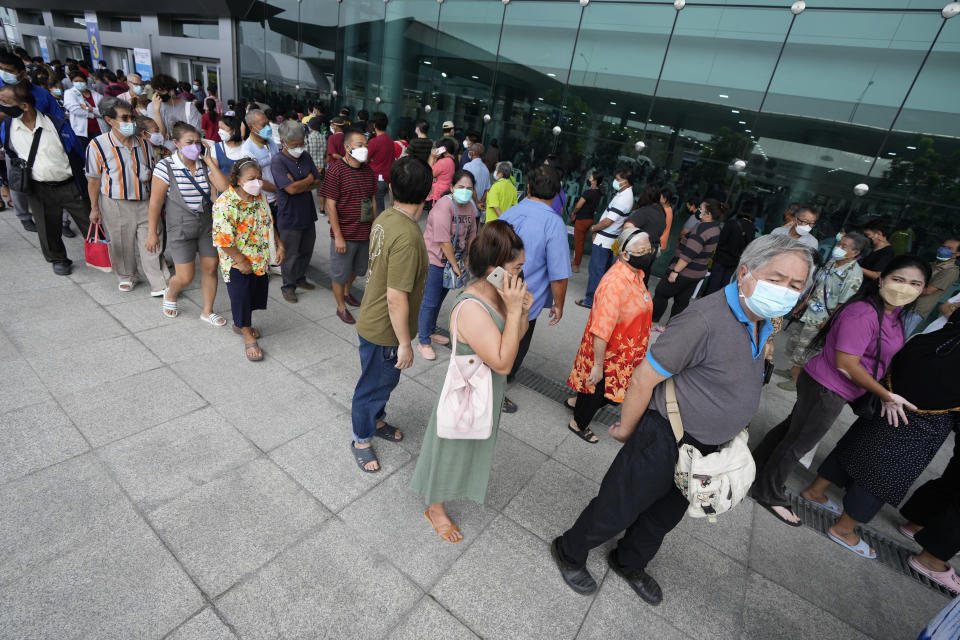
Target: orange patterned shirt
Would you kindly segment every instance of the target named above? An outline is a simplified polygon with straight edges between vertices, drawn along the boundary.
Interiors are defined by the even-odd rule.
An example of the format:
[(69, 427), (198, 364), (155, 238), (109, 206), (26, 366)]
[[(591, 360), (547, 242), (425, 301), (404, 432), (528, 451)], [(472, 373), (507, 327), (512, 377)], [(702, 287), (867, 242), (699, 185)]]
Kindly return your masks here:
[(643, 282), (643, 273), (633, 271), (618, 258), (601, 280), (595, 294), (592, 308), (567, 385), (577, 392), (593, 393), (595, 389), (586, 384), (593, 366), (594, 356), (593, 340), (595, 336), (607, 341), (604, 357), (605, 398), (617, 403), (622, 402), (634, 370), (644, 358), (648, 347), (652, 313), (652, 300)]

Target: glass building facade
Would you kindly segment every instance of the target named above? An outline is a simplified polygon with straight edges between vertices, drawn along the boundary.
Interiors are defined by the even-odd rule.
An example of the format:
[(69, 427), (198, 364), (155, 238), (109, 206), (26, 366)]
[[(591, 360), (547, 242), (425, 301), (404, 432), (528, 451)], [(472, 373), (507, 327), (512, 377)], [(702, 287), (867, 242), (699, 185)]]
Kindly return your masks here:
[[(630, 164), (646, 180), (672, 183), (678, 195), (675, 208), (679, 221), (686, 215), (680, 203), (709, 195), (726, 199), (734, 210), (746, 197), (755, 200), (766, 229), (779, 225), (788, 202), (814, 202), (822, 212), (817, 234), (828, 239), (842, 226), (881, 217), (891, 222), (895, 248), (931, 257), (943, 238), (960, 230), (960, 18), (946, 19), (943, 0), (846, 0), (826, 6), (790, 6), (751, 1), (686, 3), (560, 0), (271, 0), (257, 3), (237, 23), (238, 73), (242, 97), (260, 95), (280, 110), (316, 100), (327, 102), (334, 113), (342, 107), (387, 112), (394, 135), (422, 117), (438, 137), (440, 122), (452, 119), (461, 132), (476, 132), (522, 172), (552, 152), (561, 156), (569, 200), (574, 203), (590, 170), (610, 177), (617, 166)], [(862, 182), (870, 186), (867, 196), (855, 197), (853, 187)], [(735, 160), (746, 162), (743, 171), (734, 170)]]

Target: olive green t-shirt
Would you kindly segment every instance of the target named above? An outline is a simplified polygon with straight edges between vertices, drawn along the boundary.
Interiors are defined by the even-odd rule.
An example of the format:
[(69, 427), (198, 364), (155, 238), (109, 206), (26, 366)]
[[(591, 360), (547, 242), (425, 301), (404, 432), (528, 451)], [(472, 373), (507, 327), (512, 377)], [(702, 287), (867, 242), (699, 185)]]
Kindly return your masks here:
[(406, 215), (392, 207), (387, 209), (376, 218), (370, 231), (368, 279), (356, 326), (359, 335), (367, 341), (380, 346), (399, 346), (399, 342), (390, 320), (387, 302), (387, 287), (408, 293), (408, 325), (411, 339), (417, 334), (418, 315), (425, 289), (428, 269), (428, 256), (422, 233), (418, 224)]

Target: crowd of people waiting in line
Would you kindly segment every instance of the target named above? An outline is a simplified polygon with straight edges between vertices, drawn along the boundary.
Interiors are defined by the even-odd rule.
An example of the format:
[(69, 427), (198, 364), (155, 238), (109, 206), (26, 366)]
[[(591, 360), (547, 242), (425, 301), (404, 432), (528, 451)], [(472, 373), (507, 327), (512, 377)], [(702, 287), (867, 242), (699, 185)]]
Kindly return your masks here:
[[(752, 202), (729, 218), (726, 204), (711, 198), (684, 203), (689, 214), (666, 276), (649, 292), (650, 266), (667, 244), (674, 218), (670, 188), (648, 183), (635, 199), (633, 171), (622, 167), (612, 176), (613, 199), (601, 207), (602, 175), (594, 172), (572, 211), (576, 247), (571, 261), (558, 160), (553, 155), (529, 171), (519, 203), (511, 165), (490, 154), (475, 135), (459, 141), (449, 120), (435, 142), (425, 121), (417, 121), (413, 137), (390, 138), (386, 114), (326, 117), (320, 105), (280, 121), (256, 104), (222, 106), (211, 86), (202, 112), (192, 100), (199, 90), (158, 74), (148, 90), (133, 73), (124, 79), (71, 66), (44, 86), (31, 80), (21, 57), (0, 52), (0, 135), (9, 160), (29, 158), (32, 185), (12, 200), (26, 229), (38, 231), (42, 254), (60, 276), (72, 272), (62, 237), (72, 219), (82, 232), (103, 223), (120, 292), (133, 291), (139, 265), (165, 318), (179, 317), (178, 296), (192, 282), (199, 256), (203, 321), (219, 328), (228, 322), (212, 309), (220, 277), (229, 291), (233, 331), (241, 335), (248, 360), (263, 359), (251, 312), (267, 307), (269, 271), (279, 267), (284, 301), (316, 287), (305, 278), (316, 240), (318, 210), (329, 220), (331, 275), (339, 320), (357, 327), (361, 373), (353, 394), (350, 453), (363, 473), (381, 470), (373, 439), (399, 442), (405, 434), (387, 421), (387, 400), (416, 355), (435, 360), (433, 345), (451, 342), (436, 325), (447, 291), (460, 288), (449, 324), (457, 356), (474, 356), (490, 371), (489, 436), (477, 439), (439, 437), (440, 402), (434, 408), (410, 487), (429, 505), (424, 514), (443, 541), (458, 543), (463, 537), (443, 503), (462, 498), (484, 502), (501, 414), (519, 409), (505, 394), (524, 359), (540, 315), (546, 309), (550, 326), (562, 321), (568, 278), (579, 269), (587, 236), (593, 234), (587, 294), (575, 303), (591, 311), (569, 375), (570, 430), (587, 443), (599, 442), (589, 425), (603, 405), (620, 405), (620, 417), (608, 434), (623, 443), (596, 496), (550, 550), (564, 581), (579, 594), (598, 588), (585, 566), (589, 551), (625, 531), (607, 562), (647, 603), (659, 604), (663, 591), (645, 568), (688, 507), (673, 479), (679, 444), (689, 444), (706, 456), (731, 439), (754, 417), (774, 354), (772, 338), (788, 322), (789, 375), (798, 395), (792, 413), (755, 444), (755, 502), (787, 525), (800, 525), (785, 488), (788, 474), (812, 455), (848, 403), (860, 416), (822, 463), (802, 498), (838, 516), (829, 537), (862, 558), (876, 555), (855, 531), (886, 503), (898, 505), (952, 430), (960, 429), (960, 313), (955, 297), (943, 304), (927, 332), (908, 341), (918, 314), (922, 320), (957, 278), (960, 240), (946, 239), (932, 264), (911, 255), (895, 256), (882, 223), (841, 232), (828, 260), (818, 268), (815, 207), (791, 204), (785, 226), (756, 239)], [(914, 569), (959, 594), (960, 580), (947, 563), (960, 548), (960, 506), (955, 489), (960, 463), (957, 452), (942, 477), (921, 487), (903, 507), (903, 534), (924, 548), (909, 560)], [(678, 444), (668, 419), (666, 380), (671, 379), (685, 430)], [(841, 505), (826, 496), (830, 484), (846, 491)], [(355, 278), (368, 278), (361, 301), (352, 295)], [(661, 322), (672, 300), (670, 322)]]

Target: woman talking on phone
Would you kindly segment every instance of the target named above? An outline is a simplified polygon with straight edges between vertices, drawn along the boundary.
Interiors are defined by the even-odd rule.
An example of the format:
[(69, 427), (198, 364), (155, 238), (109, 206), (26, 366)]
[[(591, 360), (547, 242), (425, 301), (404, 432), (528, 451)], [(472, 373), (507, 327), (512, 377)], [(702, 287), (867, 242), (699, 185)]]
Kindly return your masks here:
[(437, 429), (439, 400), (434, 408), (411, 484), (411, 490), (424, 496), (428, 506), (424, 514), (441, 538), (450, 543), (459, 543), (464, 537), (445, 511), (444, 502), (464, 498), (484, 503), (505, 391), (506, 380), (517, 354), (520, 340), (528, 328), (528, 312), (533, 299), (519, 275), (524, 263), (523, 243), (510, 225), (500, 220), (485, 224), (469, 249), (468, 269), (475, 279), (456, 300), (450, 325), (456, 345), (456, 355), (476, 355), (492, 372), (492, 432), (487, 439), (477, 440), (439, 438)]
[(162, 312), (168, 319), (178, 316), (178, 295), (193, 281), (196, 256), (200, 256), (202, 303), (200, 319), (214, 326), (224, 326), (226, 319), (212, 311), (217, 289), (218, 254), (212, 240), (212, 204), (229, 185), (226, 176), (220, 171), (215, 157), (205, 153), (198, 130), (184, 122), (176, 122), (172, 128), (172, 136), (178, 152), (159, 162), (153, 172), (149, 210), (149, 233), (145, 243), (147, 251), (159, 251), (160, 241), (157, 232), (162, 211), (166, 211), (166, 228), (167, 244), (164, 252), (174, 261), (176, 271), (169, 281), (163, 296)]

